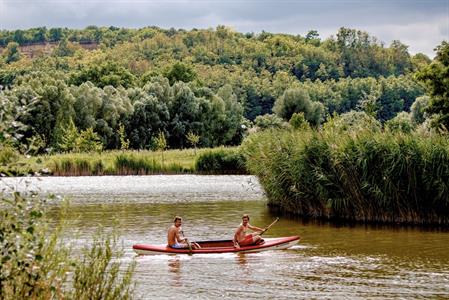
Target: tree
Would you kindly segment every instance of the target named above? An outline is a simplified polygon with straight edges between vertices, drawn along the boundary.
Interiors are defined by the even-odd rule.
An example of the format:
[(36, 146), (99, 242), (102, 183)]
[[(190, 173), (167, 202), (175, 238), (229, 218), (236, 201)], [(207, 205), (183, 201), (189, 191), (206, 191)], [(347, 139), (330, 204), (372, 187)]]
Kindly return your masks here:
[(306, 119), (308, 121), (313, 125), (317, 126), (321, 123), (324, 110), (324, 105), (318, 102), (312, 102), (309, 95), (307, 91), (303, 89), (288, 89), (281, 97), (277, 99), (274, 105), (273, 110), (278, 116), (286, 120), (290, 120), (293, 114), (303, 112)]
[(283, 119), (274, 114), (264, 114), (266, 115), (261, 115), (256, 117), (255, 122), (254, 120), (255, 125), (261, 129), (277, 128), (281, 128), (283, 123)]
[(437, 51), (437, 55), (434, 61), (425, 69), (418, 73), (418, 78), (426, 84), (431, 98), (427, 111), (429, 114), (436, 114), (436, 118), (433, 125), (436, 127), (443, 127), (449, 130), (449, 44), (447, 41), (443, 41), (436, 49)]
[(58, 144), (58, 149), (64, 152), (69, 152), (74, 151), (77, 147), (77, 140), (79, 137), (79, 132), (74, 123), (72, 119), (70, 119), (68, 125), (64, 128), (62, 128), (62, 135), (59, 143)]
[(164, 152), (167, 147), (167, 142), (164, 133), (161, 131), (160, 130), (158, 134), (154, 139), (154, 143), (156, 150), (161, 151), (162, 162), (162, 166), (164, 166)]
[(79, 152), (101, 152), (103, 148), (103, 146), (97, 133), (94, 132), (93, 128), (88, 128), (87, 130), (81, 131), (79, 136), (77, 139), (76, 143), (77, 145), (76, 150)]
[(299, 113), (294, 113), (289, 121), (289, 124), (295, 129), (305, 129), (310, 128), (309, 124), (305, 118), (303, 112)]
[(422, 96), (417, 98), (415, 102), (412, 104), (410, 114), (411, 112), (411, 119), (412, 121), (415, 125), (423, 123), (426, 120), (427, 116), (426, 110), (427, 110), (429, 104), (430, 98), (429, 96)]
[(125, 88), (134, 86), (135, 76), (132, 74), (125, 68), (112, 61), (108, 61), (101, 64), (95, 64), (84, 66), (78, 71), (71, 74), (70, 83), (76, 85), (80, 85), (85, 82), (89, 81), (98, 87), (102, 88), (109, 85), (115, 87), (121, 86)]
[(413, 124), (411, 118), (410, 113), (405, 112), (401, 112), (392, 119), (388, 120), (385, 124), (386, 129), (387, 129), (393, 132), (398, 132), (409, 133), (414, 129)]
[(15, 42), (9, 42), (3, 54), (4, 59), (7, 64), (18, 61), (20, 59), (21, 55), (19, 49), (19, 44)]
[(177, 62), (165, 73), (165, 77), (169, 79), (171, 85), (178, 81), (187, 82), (194, 81), (192, 80), (196, 79), (197, 75), (192, 67), (181, 62)]
[(200, 140), (200, 136), (195, 134), (191, 131), (189, 131), (186, 137), (189, 142), (194, 148), (194, 153), (196, 157), (196, 153), (197, 145), (198, 144)]
[(68, 40), (66, 39), (61, 39), (59, 43), (57, 48), (54, 49), (53, 54), (56, 56), (64, 57), (65, 56), (73, 56), (74, 52), (75, 54), (75, 49), (71, 43), (69, 44)]
[(126, 138), (125, 128), (123, 124), (120, 124), (117, 132), (119, 136), (120, 140), (120, 149), (123, 151), (128, 149), (130, 144), (129, 139)]

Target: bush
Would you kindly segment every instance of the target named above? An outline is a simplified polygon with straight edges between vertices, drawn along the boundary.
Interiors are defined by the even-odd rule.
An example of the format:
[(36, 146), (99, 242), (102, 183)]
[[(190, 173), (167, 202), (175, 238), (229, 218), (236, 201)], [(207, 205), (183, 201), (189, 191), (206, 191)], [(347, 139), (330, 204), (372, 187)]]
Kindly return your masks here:
[[(58, 226), (51, 230), (48, 225), (46, 199), (42, 199), (33, 193), (23, 196), (16, 191), (9, 195), (1, 194), (0, 211), (0, 299), (92, 299), (130, 299), (133, 293), (134, 287), (132, 279), (135, 263), (130, 264), (124, 271), (120, 271), (120, 261), (121, 251), (117, 250), (116, 235), (106, 235), (100, 232), (96, 236), (91, 246), (87, 246), (81, 256), (72, 254), (70, 246), (63, 241), (61, 236), (62, 224), (62, 215)], [(74, 274), (72, 279), (67, 276), (70, 272)]]
[(218, 150), (213, 150), (202, 153), (197, 159), (195, 164), (195, 168), (197, 172), (209, 174), (246, 174), (247, 172), (245, 166), (245, 159), (243, 155), (239, 152), (232, 150), (227, 150), (223, 148)]

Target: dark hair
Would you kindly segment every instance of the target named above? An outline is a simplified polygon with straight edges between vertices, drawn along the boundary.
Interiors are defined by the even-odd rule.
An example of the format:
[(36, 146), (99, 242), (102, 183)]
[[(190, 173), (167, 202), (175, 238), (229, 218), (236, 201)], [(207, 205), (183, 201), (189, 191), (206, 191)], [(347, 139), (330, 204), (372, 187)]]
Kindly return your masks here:
[(178, 216), (175, 216), (174, 219), (173, 223), (174, 222), (178, 221), (176, 220), (181, 220), (182, 222), (182, 218)]
[(250, 218), (248, 214), (244, 214), (242, 217), (242, 219), (245, 218), (249, 219), (248, 220), (249, 222)]

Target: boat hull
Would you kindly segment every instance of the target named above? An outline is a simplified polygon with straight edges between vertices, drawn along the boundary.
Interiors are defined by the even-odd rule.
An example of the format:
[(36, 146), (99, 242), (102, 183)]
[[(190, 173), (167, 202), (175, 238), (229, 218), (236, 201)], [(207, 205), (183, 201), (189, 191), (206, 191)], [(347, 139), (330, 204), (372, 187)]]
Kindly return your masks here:
[(270, 238), (265, 238), (263, 244), (259, 245), (245, 246), (246, 247), (235, 248), (231, 240), (207, 241), (200, 241), (196, 242), (202, 247), (199, 249), (176, 249), (169, 247), (165, 244), (161, 245), (137, 244), (133, 245), (133, 249), (137, 254), (142, 255), (167, 254), (197, 254), (220, 253), (243, 253), (258, 252), (272, 250), (280, 250), (287, 249), (298, 243), (300, 239), (299, 235), (290, 237)]

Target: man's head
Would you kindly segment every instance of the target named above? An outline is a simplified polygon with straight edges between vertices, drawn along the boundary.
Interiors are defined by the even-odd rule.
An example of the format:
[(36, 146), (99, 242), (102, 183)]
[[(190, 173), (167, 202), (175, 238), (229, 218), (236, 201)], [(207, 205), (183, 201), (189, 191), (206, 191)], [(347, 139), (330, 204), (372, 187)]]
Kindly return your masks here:
[(181, 226), (182, 222), (182, 218), (178, 216), (175, 216), (174, 219), (174, 225), (177, 227)]
[(242, 222), (245, 226), (249, 221), (249, 219), (250, 219), (248, 214), (244, 214), (242, 217)]

